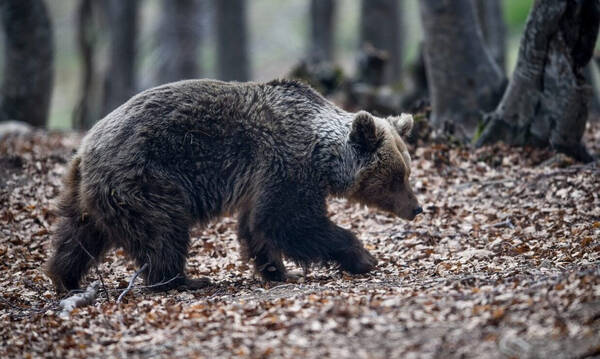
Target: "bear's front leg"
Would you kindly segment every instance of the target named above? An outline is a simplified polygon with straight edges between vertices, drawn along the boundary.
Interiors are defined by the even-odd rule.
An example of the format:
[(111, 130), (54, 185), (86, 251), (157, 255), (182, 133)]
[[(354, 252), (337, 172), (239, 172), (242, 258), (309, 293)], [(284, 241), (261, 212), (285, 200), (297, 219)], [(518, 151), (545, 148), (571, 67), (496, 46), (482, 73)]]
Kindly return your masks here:
[(334, 262), (339, 264), (342, 269), (354, 274), (365, 273), (373, 269), (378, 262), (364, 247), (354, 234), (332, 223), (327, 216), (325, 197), (324, 193), (314, 192), (309, 189), (291, 185), (262, 199), (253, 211), (248, 221), (251, 238), (262, 238), (257, 243), (272, 248), (307, 269), (311, 264), (315, 264)]
[(273, 242), (279, 244), (284, 256), (307, 268), (311, 263), (321, 263), (334, 262), (340, 265), (341, 269), (353, 274), (360, 274), (369, 272), (377, 266), (377, 261), (364, 247), (354, 234), (334, 224), (326, 217), (314, 218), (301, 224), (295, 223), (293, 219), (284, 224), (279, 232), (273, 231), (269, 233), (269, 237), (274, 238)]
[(338, 249), (332, 251), (332, 259), (338, 263), (343, 270), (353, 274), (361, 274), (366, 273), (374, 269), (377, 264), (377, 259), (365, 249), (363, 245), (356, 237), (353, 233), (332, 223), (335, 228), (331, 233), (337, 238), (337, 242), (341, 244)]

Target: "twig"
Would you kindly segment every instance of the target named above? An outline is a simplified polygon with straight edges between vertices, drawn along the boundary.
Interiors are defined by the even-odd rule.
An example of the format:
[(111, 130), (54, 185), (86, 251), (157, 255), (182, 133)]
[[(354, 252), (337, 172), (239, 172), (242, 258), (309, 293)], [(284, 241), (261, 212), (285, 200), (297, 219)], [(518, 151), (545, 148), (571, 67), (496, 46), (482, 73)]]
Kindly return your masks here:
[(111, 302), (111, 298), (110, 297), (102, 276), (99, 270), (98, 266), (98, 262), (96, 258), (89, 252), (81, 242), (78, 238), (77, 240), (80, 246), (83, 250), (93, 261), (95, 265), (95, 270), (97, 275), (98, 275), (101, 285), (102, 288), (106, 296), (108, 301)]
[(276, 289), (278, 290), (288, 288), (293, 288), (297, 287), (297, 284), (293, 283), (282, 283), (284, 284), (277, 285), (268, 289), (268, 291), (272, 291)]
[(482, 229), (486, 229), (492, 227), (494, 228), (499, 227), (506, 226), (512, 229), (514, 229), (514, 225), (511, 223), (510, 219), (506, 219), (506, 220), (492, 224), (484, 225), (482, 228)]
[(582, 172), (589, 171), (595, 173), (600, 173), (600, 168), (596, 166), (598, 162), (593, 162), (583, 165), (574, 165), (564, 168), (559, 169), (545, 173), (540, 174), (535, 177), (533, 181), (537, 181), (543, 178), (551, 177), (556, 175), (563, 174), (574, 174), (579, 172), (579, 170), (584, 171)]
[(166, 281), (162, 282), (155, 283), (150, 285), (138, 286), (138, 288), (150, 288), (162, 286), (170, 283), (177, 279), (179, 279), (182, 277), (178, 275), (177, 275)]
[(120, 303), (122, 299), (132, 288), (135, 280), (139, 275), (142, 272), (148, 268), (148, 263), (144, 263), (144, 265), (137, 271), (134, 274), (130, 280), (128, 285), (126, 289), (120, 294), (117, 300), (117, 303)]
[(501, 184), (509, 182), (513, 182), (517, 181), (513, 178), (505, 178), (507, 179), (494, 180), (486, 181), (480, 182), (482, 181), (477, 181), (467, 182), (456, 186), (455, 188), (460, 191), (461, 190), (465, 189), (473, 185), (479, 185), (480, 187), (484, 187), (490, 185), (494, 185)]

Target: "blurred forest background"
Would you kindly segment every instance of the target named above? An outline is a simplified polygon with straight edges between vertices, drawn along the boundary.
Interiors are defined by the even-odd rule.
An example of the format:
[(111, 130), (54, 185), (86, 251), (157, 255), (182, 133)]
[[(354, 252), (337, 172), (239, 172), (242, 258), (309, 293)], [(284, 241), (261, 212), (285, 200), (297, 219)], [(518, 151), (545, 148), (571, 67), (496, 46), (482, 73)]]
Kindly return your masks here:
[[(249, 0), (246, 11), (248, 30), (249, 80), (265, 80), (286, 76), (292, 67), (305, 57), (310, 45), (310, 0)], [(48, 124), (49, 128), (67, 129), (72, 127), (72, 113), (78, 99), (82, 81), (82, 60), (78, 45), (78, 8), (82, 6), (79, 0), (46, 1), (54, 30), (56, 74)], [(135, 65), (136, 92), (159, 84), (158, 72), (166, 54), (160, 50), (160, 26), (163, 3), (173, 0), (140, 0), (138, 12), (138, 30), (136, 38)], [(333, 47), (335, 61), (340, 64), (347, 73), (353, 73), (359, 42), (360, 0), (338, 0), (336, 4)], [(196, 54), (197, 78), (218, 78), (215, 19), (215, 7), (212, 1), (198, 0), (197, 14), (187, 14), (193, 18), (191, 24), (197, 33), (197, 49)], [(402, 62), (406, 67), (415, 60), (419, 41), (423, 38), (419, 18), (417, 0), (403, 0), (400, 15), (405, 23), (400, 27), (403, 38)], [(518, 43), (532, 0), (506, 0), (502, 2), (507, 28), (508, 69), (514, 66)], [(99, 47), (106, 48), (108, 44), (108, 27), (103, 27), (98, 34)], [(98, 68), (106, 67), (106, 56), (98, 56)], [(4, 37), (0, 43), (3, 54)], [(0, 71), (0, 79), (5, 75)]]
[[(589, 112), (596, 113), (599, 107), (597, 85), (594, 93), (582, 85), (599, 83), (598, 60), (589, 62), (596, 43), (598, 2), (594, 0), (562, 2), (542, 1), (532, 21), (530, 41), (524, 41), (522, 72), (525, 76), (502, 96), (517, 62), (519, 46), (533, 0), (463, 0), (446, 4), (433, 1), (401, 0), (218, 0), (109, 0), (17, 1), (5, 0), (1, 8), (4, 33), (14, 35), (16, 41), (4, 36), (0, 42), (3, 90), (4, 98), (27, 87), (42, 98), (51, 92), (49, 111), (45, 111), (44, 101), (32, 96), (20, 106), (38, 114), (38, 118), (24, 121), (54, 129), (86, 129), (137, 92), (164, 83), (186, 78), (210, 78), (242, 81), (292, 77), (303, 79), (349, 110), (364, 109), (384, 116), (402, 111), (422, 112), (436, 130), (450, 135), (447, 140), (483, 144), (502, 140), (511, 144), (549, 145), (586, 162), (593, 159), (579, 143)], [(568, 50), (537, 49), (530, 44), (552, 41)], [(46, 72), (46, 77), (19, 72), (17, 64), (25, 64), (32, 72), (36, 66)], [(544, 76), (555, 77), (556, 89), (543, 88)], [(530, 54), (543, 51), (541, 67), (536, 65)], [(555, 32), (553, 25), (562, 29), (557, 41), (546, 38)], [(27, 45), (22, 55), (15, 55), (19, 40)], [(20, 119), (5, 110), (0, 120)], [(554, 96), (569, 99), (555, 106)], [(29, 78), (30, 85), (13, 78)], [(565, 118), (562, 124), (547, 117)], [(507, 106), (515, 111), (498, 111)], [(430, 97), (431, 82), (435, 89)]]

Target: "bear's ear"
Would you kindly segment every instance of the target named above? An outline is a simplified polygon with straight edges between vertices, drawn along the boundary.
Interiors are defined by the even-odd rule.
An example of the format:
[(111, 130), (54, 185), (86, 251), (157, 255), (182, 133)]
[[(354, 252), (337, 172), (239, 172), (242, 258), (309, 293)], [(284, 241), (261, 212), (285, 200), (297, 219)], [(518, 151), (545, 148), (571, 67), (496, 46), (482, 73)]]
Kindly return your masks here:
[(395, 128), (399, 135), (405, 137), (409, 135), (413, 127), (414, 121), (412, 115), (403, 113), (398, 117), (388, 117), (387, 120), (389, 121), (393, 128)]
[(352, 125), (351, 133), (349, 138), (351, 142), (356, 144), (365, 149), (371, 151), (377, 148), (381, 142), (381, 136), (379, 136), (377, 126), (372, 115), (365, 111), (359, 111), (355, 116)]

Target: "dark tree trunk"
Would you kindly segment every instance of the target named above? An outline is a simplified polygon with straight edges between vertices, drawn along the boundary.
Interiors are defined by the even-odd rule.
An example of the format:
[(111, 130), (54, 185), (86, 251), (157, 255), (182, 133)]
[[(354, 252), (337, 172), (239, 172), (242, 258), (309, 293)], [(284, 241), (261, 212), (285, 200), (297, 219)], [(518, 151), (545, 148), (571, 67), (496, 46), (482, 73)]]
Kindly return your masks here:
[(333, 62), (333, 56), (334, 19), (335, 7), (335, 0), (311, 0), (310, 5), (311, 41), (310, 48), (309, 60), (316, 63), (323, 62)]
[(95, 122), (99, 120), (101, 113), (102, 78), (98, 74), (96, 62), (97, 57), (99, 37), (102, 32), (102, 25), (100, 19), (102, 10), (99, 3), (92, 0), (81, 0), (79, 4), (77, 15), (77, 41), (78, 49), (81, 55), (82, 65), (82, 77), (80, 97), (73, 113), (73, 128), (81, 130), (86, 130), (92, 127)]
[(367, 44), (359, 50), (357, 58), (357, 83), (369, 85), (375, 89), (380, 87), (385, 84), (386, 76), (385, 70), (388, 59), (387, 53), (374, 47), (369, 44)]
[(229, 81), (233, 80), (238, 81), (245, 81), (249, 80), (249, 67), (247, 45), (246, 0), (216, 0), (217, 34), (217, 51), (218, 75), (221, 80)]
[(425, 60), (432, 107), (431, 121), (434, 128), (454, 135), (463, 140), (468, 140), (475, 134), (482, 112), (492, 110), (498, 102), (502, 94), (506, 81), (499, 67), (491, 57), (485, 46), (477, 21), (472, 0), (441, 1), (437, 0), (419, 0), (422, 24), (424, 29), (424, 40)]
[(107, 114), (123, 103), (136, 92), (135, 81), (135, 72), (134, 70), (136, 47), (138, 4), (138, 0), (107, 0), (106, 5), (106, 11), (110, 35), (109, 56), (109, 64), (105, 79), (105, 84), (103, 114)]
[(517, 65), (508, 88), (501, 102), (493, 113), (487, 116), (488, 125), (477, 142), (480, 145), (500, 140), (515, 145), (552, 146), (557, 150), (583, 161), (593, 160), (581, 142), (587, 119), (588, 103), (591, 89), (584, 79), (583, 70), (592, 56), (598, 32), (600, 17), (600, 6), (597, 0), (537, 0), (530, 12), (520, 46)]
[(589, 119), (596, 122), (600, 120), (600, 84), (595, 74), (599, 72), (598, 66), (597, 66), (595, 61), (590, 61), (585, 68), (584, 73), (586, 80), (591, 87), (592, 90), (590, 94), (589, 111)]
[(387, 54), (387, 67), (383, 81), (387, 84), (395, 83), (401, 80), (402, 70), (402, 47), (400, 5), (399, 0), (362, 0), (361, 5), (360, 34), (360, 46), (363, 47), (367, 44), (369, 44), (378, 50), (384, 50)]
[(201, 37), (199, 16), (202, 4), (201, 0), (162, 0), (162, 15), (160, 22), (158, 33), (159, 45), (157, 81), (160, 84), (184, 79), (195, 78), (199, 76), (199, 67), (198, 63), (200, 39)]
[(5, 55), (3, 80), (0, 97), (0, 121), (7, 120), (22, 121), (37, 127), (43, 127), (47, 123), (53, 83), (53, 64), (54, 48), (52, 28), (46, 7), (42, 0), (2, 0), (0, 4), (0, 15), (5, 37)]
[(506, 35), (506, 28), (503, 16), (501, 0), (473, 0), (476, 8), (478, 18), (484, 39), (489, 53), (503, 71), (505, 71)]
[(427, 81), (426, 67), (425, 65), (423, 43), (420, 43), (417, 52), (417, 57), (414, 62), (410, 66), (408, 77), (409, 79), (408, 90), (404, 96), (403, 95), (401, 106), (404, 111), (411, 112), (415, 112), (415, 110), (422, 110), (429, 100), (429, 87)]
[(345, 104), (347, 108), (362, 109), (371, 112), (376, 115), (380, 116), (384, 116), (398, 113), (400, 102), (400, 96), (396, 92), (390, 91), (381, 85), (384, 85), (387, 56), (386, 52), (375, 48), (369, 44), (365, 44), (358, 54), (357, 77), (354, 81), (349, 82), (344, 86), (346, 95)]

